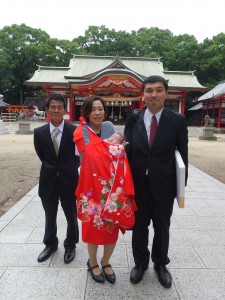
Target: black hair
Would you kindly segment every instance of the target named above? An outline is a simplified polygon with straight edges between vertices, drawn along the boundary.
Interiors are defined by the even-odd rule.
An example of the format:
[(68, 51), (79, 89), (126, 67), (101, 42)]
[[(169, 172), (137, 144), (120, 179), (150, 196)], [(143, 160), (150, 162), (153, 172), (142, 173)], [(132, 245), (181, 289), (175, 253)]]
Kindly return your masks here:
[(48, 107), (49, 109), (50, 103), (52, 100), (58, 101), (63, 103), (64, 109), (66, 109), (66, 101), (64, 97), (60, 94), (56, 93), (51, 93), (47, 100), (46, 105), (47, 109)]
[(105, 112), (104, 119), (105, 121), (107, 114), (108, 110), (105, 102), (101, 96), (95, 95), (91, 95), (85, 100), (81, 108), (81, 115), (85, 118), (88, 123), (89, 121), (89, 116), (92, 111), (93, 106), (93, 102), (97, 100), (99, 100), (102, 104)]
[(161, 82), (164, 86), (167, 93), (168, 87), (168, 82), (164, 77), (156, 75), (151, 75), (153, 76), (150, 76), (144, 79), (144, 81), (142, 83), (142, 92), (144, 91), (146, 84), (151, 83)]

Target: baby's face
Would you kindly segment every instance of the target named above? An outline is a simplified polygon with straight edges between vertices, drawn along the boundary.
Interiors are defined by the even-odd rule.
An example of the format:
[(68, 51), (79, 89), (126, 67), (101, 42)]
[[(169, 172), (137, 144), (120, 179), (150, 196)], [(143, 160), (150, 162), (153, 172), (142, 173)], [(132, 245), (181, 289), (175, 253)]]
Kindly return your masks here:
[(115, 133), (116, 134), (111, 135), (108, 140), (109, 143), (116, 144), (120, 144), (122, 139), (121, 139), (120, 135), (119, 135)]

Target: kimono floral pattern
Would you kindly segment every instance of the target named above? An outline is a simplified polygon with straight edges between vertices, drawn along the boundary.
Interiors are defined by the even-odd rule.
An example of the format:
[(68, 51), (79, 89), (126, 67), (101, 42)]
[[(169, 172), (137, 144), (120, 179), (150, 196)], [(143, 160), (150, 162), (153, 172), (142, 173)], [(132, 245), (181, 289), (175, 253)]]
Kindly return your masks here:
[(75, 141), (81, 141), (76, 143), (79, 151), (79, 144), (82, 151), (82, 157), (79, 182), (76, 190), (77, 204), (77, 214), (82, 223), (82, 240), (88, 243), (101, 245), (102, 244), (112, 244), (117, 241), (119, 229), (124, 233), (125, 228), (132, 227), (134, 220), (134, 210), (136, 210), (134, 195), (133, 182), (126, 155), (124, 148), (120, 145), (110, 144), (102, 140), (92, 132), (89, 132), (91, 142), (85, 146), (82, 140), (82, 130), (75, 129)]
[[(81, 193), (78, 206), (79, 207), (83, 222), (90, 222), (92, 219), (93, 226), (100, 230), (106, 227), (107, 231), (111, 232), (112, 227), (116, 225), (120, 225), (120, 220), (119, 216), (123, 213), (123, 218), (131, 218), (133, 215), (133, 197), (125, 194), (123, 186), (124, 182), (124, 177), (120, 176), (117, 180), (119, 182), (119, 186), (114, 187), (115, 173), (117, 167), (116, 164), (119, 163), (123, 164), (123, 160), (120, 163), (119, 158), (125, 157), (125, 153), (121, 151), (120, 145), (110, 145), (108, 148), (109, 153), (112, 155), (113, 159), (111, 167), (112, 173), (110, 180), (106, 180), (100, 176), (98, 179), (101, 185), (101, 194), (98, 202), (92, 198), (93, 194), (91, 189), (85, 194)], [(97, 176), (97, 174), (93, 172), (93, 176)]]
[(101, 215), (102, 210), (104, 207), (107, 197), (109, 190), (111, 180), (109, 181), (104, 180), (101, 178), (98, 180), (103, 184), (100, 198), (99, 198), (97, 202), (96, 199), (93, 199), (91, 189), (88, 193), (84, 194), (80, 194), (80, 198), (78, 200), (77, 198), (78, 208), (78, 216), (82, 221), (84, 223), (86, 222), (90, 224), (90, 226), (98, 230), (99, 231), (107, 231), (108, 233), (112, 233), (116, 225), (110, 219), (105, 217)]

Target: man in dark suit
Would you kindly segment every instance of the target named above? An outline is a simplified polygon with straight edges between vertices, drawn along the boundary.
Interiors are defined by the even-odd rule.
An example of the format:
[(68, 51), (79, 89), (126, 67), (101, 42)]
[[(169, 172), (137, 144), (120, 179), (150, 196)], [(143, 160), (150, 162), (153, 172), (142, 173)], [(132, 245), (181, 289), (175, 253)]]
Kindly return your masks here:
[[(124, 132), (127, 142), (126, 149), (132, 172), (134, 182), (136, 199), (138, 210), (135, 215), (136, 219), (132, 236), (132, 248), (135, 265), (131, 272), (130, 281), (135, 284), (141, 281), (144, 273), (148, 268), (150, 257), (150, 252), (148, 248), (149, 225), (152, 219), (154, 231), (152, 246), (151, 258), (160, 283), (166, 288), (170, 288), (172, 283), (172, 277), (166, 266), (170, 261), (168, 256), (170, 220), (173, 209), (174, 199), (176, 196), (176, 182), (175, 149), (179, 150), (185, 164), (187, 170), (188, 164), (188, 135), (185, 117), (168, 109), (164, 108), (164, 103), (167, 96), (168, 83), (162, 76), (150, 76), (143, 81), (142, 86), (143, 97), (146, 105), (142, 110), (128, 118), (126, 123)], [(186, 182), (187, 180), (187, 172), (186, 173)]]
[(49, 258), (51, 254), (55, 252), (58, 248), (57, 227), (56, 221), (59, 201), (60, 200), (67, 222), (67, 234), (64, 243), (65, 250), (64, 261), (67, 265), (75, 258), (75, 249), (79, 239), (79, 234), (77, 218), (75, 191), (78, 180), (79, 157), (75, 155), (75, 145), (73, 141), (73, 133), (76, 127), (64, 121), (63, 117), (66, 110), (66, 103), (64, 98), (59, 94), (52, 93), (46, 102), (46, 111), (50, 119), (50, 123), (38, 128), (34, 129), (34, 145), (36, 152), (42, 163), (40, 172), (39, 187), (39, 193), (45, 213), (45, 231), (43, 243), (47, 246), (40, 254), (38, 258), (38, 262), (42, 262)]

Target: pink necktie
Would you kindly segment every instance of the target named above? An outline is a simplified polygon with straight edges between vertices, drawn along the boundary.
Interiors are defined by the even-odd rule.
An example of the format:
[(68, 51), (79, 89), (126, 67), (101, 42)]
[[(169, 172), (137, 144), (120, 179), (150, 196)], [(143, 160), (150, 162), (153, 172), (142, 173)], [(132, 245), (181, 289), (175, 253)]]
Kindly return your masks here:
[(149, 145), (150, 143), (150, 149), (153, 143), (154, 139), (157, 129), (157, 120), (155, 116), (156, 115), (153, 115), (151, 121), (150, 136)]

